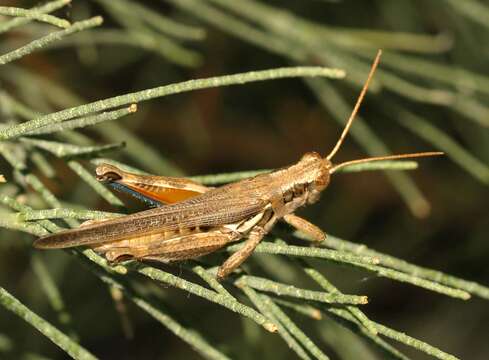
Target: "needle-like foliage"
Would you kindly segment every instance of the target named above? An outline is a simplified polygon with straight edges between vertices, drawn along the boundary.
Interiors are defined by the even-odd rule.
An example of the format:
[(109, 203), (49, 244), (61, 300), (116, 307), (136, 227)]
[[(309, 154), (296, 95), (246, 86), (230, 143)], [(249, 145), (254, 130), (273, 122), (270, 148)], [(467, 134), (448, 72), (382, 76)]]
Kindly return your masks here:
[[(2, 236), (0, 240), (0, 271), (6, 272), (6, 242), (18, 247), (21, 238), (13, 235), (26, 233), (29, 244), (37, 237), (79, 226), (84, 220), (101, 220), (130, 213), (124, 202), (95, 179), (92, 166), (107, 162), (133, 172), (184, 176), (183, 166), (177, 166), (168, 149), (165, 156), (145, 138), (152, 130), (138, 134), (138, 123), (149, 113), (153, 102), (166, 100), (167, 96), (207, 89), (224, 92), (223, 87), (245, 88), (250, 99), (257, 88), (292, 78), (302, 79), (312, 102), (341, 126), (346, 121), (352, 102), (341, 85), (356, 89), (363, 83), (373, 49), (386, 48), (385, 62), (370, 89), (374, 94), (384, 90), (392, 102), (374, 114), (390, 118), (433, 148), (444, 151), (451, 160), (485, 187), (489, 182), (489, 168), (480, 154), (489, 148), (477, 129), (487, 130), (489, 79), (485, 74), (422, 57), (449, 51), (451, 42), (447, 34), (434, 35), (397, 31), (347, 28), (312, 19), (298, 11), (256, 0), (168, 0), (162, 9), (131, 0), (117, 1), (93, 0), (63, 12), (70, 0), (56, 0), (31, 9), (0, 6), (0, 31), (6, 40), (0, 46), (0, 155), (3, 159), (0, 189), (1, 218)], [(286, 348), (301, 359), (370, 358), (376, 354), (396, 359), (409, 359), (413, 349), (443, 360), (457, 358), (433, 345), (373, 320), (366, 304), (379, 302), (379, 293), (329, 274), (340, 271), (384, 278), (399, 283), (409, 291), (424, 291), (465, 301), (475, 296), (489, 301), (489, 287), (397, 258), (359, 243), (329, 235), (319, 247), (303, 234), (279, 227), (258, 246), (251, 260), (222, 283), (214, 278), (223, 256), (241, 249), (242, 244), (231, 245), (217, 255), (182, 264), (177, 270), (131, 261), (113, 265), (90, 249), (72, 249), (52, 254), (53, 263), (28, 245), (21, 250), (32, 257), (28, 265), (35, 280), (24, 281), (41, 293), (46, 306), (34, 304), (20, 288), (5, 285), (0, 275), (0, 305), (32, 326), (74, 359), (104, 358), (103, 351), (85, 339), (62, 278), (72, 262), (78, 273), (88, 274), (108, 288), (127, 335), (131, 333), (132, 312), (125, 312), (125, 300), (183, 341), (204, 359), (250, 358), (253, 351), (244, 349), (259, 343), (262, 332), (282, 338)], [(77, 96), (73, 86), (43, 75), (52, 66), (63, 68), (63, 63), (42, 65), (50, 55), (38, 55), (41, 51), (66, 52), (73, 47), (82, 73), (96, 68), (133, 66), (146, 52), (171, 65), (174, 72), (164, 84), (148, 80), (149, 85), (115, 94)], [(430, 214), (429, 198), (409, 174), (420, 165), (414, 161), (385, 161), (346, 166), (337, 172), (362, 177), (368, 171), (383, 171), (412, 214), (422, 219)], [(231, 37), (252, 46), (251, 54), (268, 52), (280, 59), (273, 68), (219, 73), (205, 65), (213, 50), (204, 50), (210, 33), (218, 31), (218, 36)], [(190, 296), (211, 314), (230, 314), (227, 319), (243, 318), (244, 340), (219, 339), (190, 312), (176, 305)], [(388, 154), (396, 141), (383, 137), (366, 115), (358, 118), (350, 133), (361, 149), (372, 156)], [(459, 134), (454, 136), (402, 103), (440, 108), (469, 120), (470, 131), (458, 123)], [(472, 0), (445, 2), (445, 12), (477, 24), (487, 31), (489, 8)], [(181, 141), (200, 154), (209, 137), (195, 109), (186, 109), (185, 116), (197, 119)], [(188, 176), (193, 180), (216, 187), (270, 170), (251, 170)], [(369, 346), (355, 353), (359, 341), (324, 342), (320, 336), (330, 321), (350, 329)], [(0, 354), (29, 356), (29, 349), (16, 349), (9, 333), (0, 333)], [(103, 11), (110, 25), (98, 15), (75, 21), (63, 18), (68, 12), (76, 17), (96, 11)], [(159, 114), (161, 127), (180, 127), (179, 120)], [(106, 61), (107, 48), (122, 47), (121, 59)], [(176, 66), (201, 70), (182, 81)], [(472, 137), (478, 142), (465, 148), (457, 138)], [(110, 211), (94, 210), (102, 198)], [(79, 285), (88, 299), (91, 290), (82, 280)], [(398, 350), (388, 339), (406, 345)], [(61, 188), (79, 182), (71, 190)], [(148, 344), (158, 348), (158, 340)], [(339, 331), (341, 339), (349, 338)]]

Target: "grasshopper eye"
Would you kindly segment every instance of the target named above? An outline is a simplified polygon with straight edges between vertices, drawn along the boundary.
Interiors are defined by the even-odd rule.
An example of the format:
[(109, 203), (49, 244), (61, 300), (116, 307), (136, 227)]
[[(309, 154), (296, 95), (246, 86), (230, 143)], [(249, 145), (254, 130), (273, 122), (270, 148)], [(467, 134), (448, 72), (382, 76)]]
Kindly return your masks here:
[(96, 176), (96, 178), (98, 181), (105, 182), (112, 182), (117, 181), (122, 179), (122, 176), (114, 172), (107, 172)]
[(293, 195), (292, 190), (291, 192), (290, 190), (286, 192), (283, 197), (285, 203), (287, 203), (291, 201), (293, 197)]
[(296, 184), (294, 185), (294, 189), (293, 191), (295, 196), (298, 196), (304, 193), (305, 187), (305, 185), (303, 184)]

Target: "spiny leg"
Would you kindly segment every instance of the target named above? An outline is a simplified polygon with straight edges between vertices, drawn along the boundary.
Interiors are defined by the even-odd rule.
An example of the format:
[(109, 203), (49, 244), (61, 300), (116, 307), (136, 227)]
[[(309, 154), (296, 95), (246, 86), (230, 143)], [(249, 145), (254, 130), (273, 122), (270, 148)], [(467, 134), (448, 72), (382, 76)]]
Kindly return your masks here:
[(320, 242), (326, 240), (326, 235), (320, 228), (304, 219), (294, 214), (288, 214), (283, 217), (283, 220), (296, 229), (304, 233), (310, 237), (315, 241)]
[(243, 247), (236, 252), (232, 255), (220, 266), (218, 270), (217, 277), (219, 280), (224, 278), (231, 273), (245, 261), (252, 253), (256, 247), (266, 234), (267, 233), (262, 227), (256, 226), (250, 233)]

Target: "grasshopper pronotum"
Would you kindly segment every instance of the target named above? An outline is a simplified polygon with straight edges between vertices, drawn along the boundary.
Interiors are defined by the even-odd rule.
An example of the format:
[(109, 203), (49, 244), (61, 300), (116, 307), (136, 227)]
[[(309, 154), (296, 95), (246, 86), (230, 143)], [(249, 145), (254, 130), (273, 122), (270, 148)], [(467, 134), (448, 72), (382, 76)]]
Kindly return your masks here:
[(109, 220), (84, 224), (77, 229), (67, 230), (38, 239), (33, 245), (38, 248), (49, 249), (87, 245), (104, 254), (109, 261), (116, 261), (128, 258), (166, 262), (195, 258), (215, 251), (230, 243), (246, 238), (244, 246), (225, 261), (218, 271), (218, 279), (227, 276), (250, 256), (257, 245), (280, 219), (319, 241), (323, 240), (325, 235), (319, 228), (294, 214), (297, 208), (317, 201), (322, 191), (328, 186), (331, 175), (340, 168), (348, 165), (365, 162), (441, 155), (440, 151), (386, 156), (354, 160), (335, 165), (330, 161), (339, 149), (351, 126), (377, 66), (381, 55), (379, 51), (355, 106), (337, 143), (325, 158), (314, 152), (306, 153), (297, 163), (285, 168), (211, 189), (186, 179), (151, 176), (147, 177), (123, 172), (109, 165), (102, 165), (96, 169), (99, 180), (108, 181), (140, 194), (147, 198), (168, 203), (168, 205)]

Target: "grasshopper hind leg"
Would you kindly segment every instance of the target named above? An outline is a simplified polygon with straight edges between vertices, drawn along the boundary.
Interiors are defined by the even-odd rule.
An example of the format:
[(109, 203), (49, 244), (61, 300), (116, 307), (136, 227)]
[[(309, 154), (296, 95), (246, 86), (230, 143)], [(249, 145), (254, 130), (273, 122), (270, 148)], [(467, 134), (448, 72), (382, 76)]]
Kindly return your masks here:
[(127, 246), (112, 244), (109, 246), (102, 246), (94, 250), (105, 253), (105, 257), (110, 261), (117, 262), (122, 259), (151, 260), (166, 263), (196, 258), (213, 252), (225, 246), (230, 242), (237, 240), (235, 233), (219, 230), (215, 231), (186, 235), (170, 239), (159, 238), (155, 237), (146, 243), (142, 242), (138, 245)]

